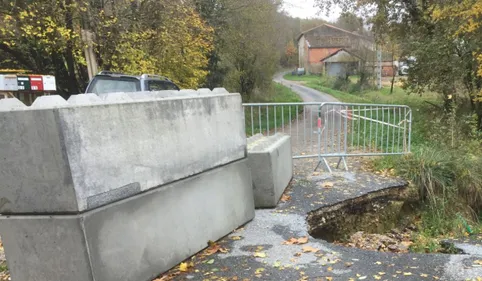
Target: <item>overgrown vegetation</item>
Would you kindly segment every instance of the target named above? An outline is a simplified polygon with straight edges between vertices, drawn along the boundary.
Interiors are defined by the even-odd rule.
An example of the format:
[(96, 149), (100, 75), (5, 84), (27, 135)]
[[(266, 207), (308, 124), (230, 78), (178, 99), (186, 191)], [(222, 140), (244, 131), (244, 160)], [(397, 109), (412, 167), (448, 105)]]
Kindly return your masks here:
[(385, 87), (380, 90), (369, 90), (350, 93), (346, 91), (334, 90), (335, 84), (333, 79), (320, 78), (316, 76), (294, 77), (288, 75), (284, 77), (291, 80), (305, 81), (305, 85), (328, 93), (344, 102), (402, 104), (411, 106), (413, 112), (412, 141), (412, 154), (404, 156), (393, 156), (373, 159), (373, 169), (377, 171), (390, 172), (409, 180), (423, 202), (421, 215), (417, 222), (419, 232), (414, 238), (412, 250), (422, 252), (433, 252), (440, 251), (440, 239), (446, 237), (456, 237), (478, 233), (481, 227), (482, 209), (482, 141), (481, 134), (477, 128), (477, 116), (471, 113), (464, 103), (453, 103), (454, 108), (448, 114), (444, 107), (444, 100), (438, 95), (434, 93), (427, 93), (423, 95), (409, 94), (405, 90), (398, 86), (394, 88), (394, 93), (390, 95), (390, 87)]

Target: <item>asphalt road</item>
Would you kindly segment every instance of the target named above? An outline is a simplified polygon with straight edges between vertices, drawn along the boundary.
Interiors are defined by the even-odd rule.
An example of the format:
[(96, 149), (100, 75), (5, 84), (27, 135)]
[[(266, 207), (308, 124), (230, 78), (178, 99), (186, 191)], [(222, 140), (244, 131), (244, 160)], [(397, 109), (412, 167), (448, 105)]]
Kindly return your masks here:
[(294, 91), (302, 98), (304, 102), (340, 102), (337, 99), (327, 94), (310, 88), (302, 85), (298, 82), (285, 80), (283, 77), (286, 73), (286, 72), (275, 74), (274, 81), (292, 89)]

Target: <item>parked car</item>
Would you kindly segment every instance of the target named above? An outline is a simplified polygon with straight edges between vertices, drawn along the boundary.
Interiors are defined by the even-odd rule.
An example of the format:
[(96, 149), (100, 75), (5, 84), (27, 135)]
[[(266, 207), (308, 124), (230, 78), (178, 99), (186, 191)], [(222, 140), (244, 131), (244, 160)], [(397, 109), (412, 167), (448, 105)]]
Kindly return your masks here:
[(299, 68), (295, 69), (293, 72), (292, 70), (292, 75), (295, 76), (295, 75), (299, 76), (307, 74), (306, 73), (306, 72), (304, 68)]
[(169, 90), (181, 90), (177, 85), (167, 78), (162, 76), (147, 74), (143, 74), (139, 76), (134, 76), (106, 71), (102, 71), (91, 80), (85, 92), (87, 93), (102, 94), (120, 92), (156, 91)]

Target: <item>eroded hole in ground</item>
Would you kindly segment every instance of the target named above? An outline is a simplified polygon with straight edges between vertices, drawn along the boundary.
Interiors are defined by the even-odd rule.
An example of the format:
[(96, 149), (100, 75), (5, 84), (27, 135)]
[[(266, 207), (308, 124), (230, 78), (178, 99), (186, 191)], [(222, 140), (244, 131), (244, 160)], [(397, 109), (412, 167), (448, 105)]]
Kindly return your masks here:
[[(410, 193), (408, 187), (393, 187), (367, 194), (361, 197), (348, 200), (310, 212), (307, 217), (309, 232), (312, 237), (349, 247), (354, 247), (369, 250), (387, 252), (406, 253), (410, 251), (414, 236), (418, 230), (413, 222), (420, 216), (420, 206), (416, 197)], [(452, 247), (442, 247), (439, 252), (444, 253), (461, 253)]]

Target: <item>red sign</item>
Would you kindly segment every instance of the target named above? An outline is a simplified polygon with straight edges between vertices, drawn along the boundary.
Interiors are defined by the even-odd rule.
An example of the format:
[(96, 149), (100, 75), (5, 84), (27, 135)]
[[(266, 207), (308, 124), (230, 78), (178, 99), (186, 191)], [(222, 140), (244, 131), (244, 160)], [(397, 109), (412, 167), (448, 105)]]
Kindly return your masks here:
[(31, 89), (33, 91), (43, 91), (44, 89), (43, 84), (43, 80), (42, 76), (36, 75), (30, 75)]

